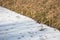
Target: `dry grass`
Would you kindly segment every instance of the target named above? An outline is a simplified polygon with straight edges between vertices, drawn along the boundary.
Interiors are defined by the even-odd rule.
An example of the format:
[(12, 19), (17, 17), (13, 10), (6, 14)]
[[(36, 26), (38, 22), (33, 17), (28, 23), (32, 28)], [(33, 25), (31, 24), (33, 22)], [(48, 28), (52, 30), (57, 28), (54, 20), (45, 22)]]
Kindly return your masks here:
[(17, 12), (30, 17), (36, 20), (37, 22), (46, 24), (50, 26), (54, 27), (58, 29), (60, 29), (60, 0), (0, 0), (0, 5), (10, 9)]

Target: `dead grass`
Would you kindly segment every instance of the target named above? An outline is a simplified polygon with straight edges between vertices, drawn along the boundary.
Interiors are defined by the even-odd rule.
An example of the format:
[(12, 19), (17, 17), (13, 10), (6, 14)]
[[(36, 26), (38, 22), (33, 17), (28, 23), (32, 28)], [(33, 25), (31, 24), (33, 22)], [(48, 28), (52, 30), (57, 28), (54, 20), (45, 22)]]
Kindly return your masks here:
[(37, 22), (46, 24), (52, 27), (54, 27), (60, 30), (60, 0), (0, 0), (0, 6), (2, 6), (17, 12), (24, 15), (28, 16), (36, 20)]

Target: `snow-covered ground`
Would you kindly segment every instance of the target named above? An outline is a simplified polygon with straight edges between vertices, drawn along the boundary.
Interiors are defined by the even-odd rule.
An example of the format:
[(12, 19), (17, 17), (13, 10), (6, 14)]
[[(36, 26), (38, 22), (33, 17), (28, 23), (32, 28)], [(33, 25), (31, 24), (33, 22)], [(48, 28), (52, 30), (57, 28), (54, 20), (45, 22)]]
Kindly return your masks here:
[(56, 29), (50, 27), (44, 24), (40, 24), (38, 23), (32, 19), (28, 17), (18, 14), (15, 12), (9, 10), (0, 6), (0, 40), (60, 40), (60, 32)]

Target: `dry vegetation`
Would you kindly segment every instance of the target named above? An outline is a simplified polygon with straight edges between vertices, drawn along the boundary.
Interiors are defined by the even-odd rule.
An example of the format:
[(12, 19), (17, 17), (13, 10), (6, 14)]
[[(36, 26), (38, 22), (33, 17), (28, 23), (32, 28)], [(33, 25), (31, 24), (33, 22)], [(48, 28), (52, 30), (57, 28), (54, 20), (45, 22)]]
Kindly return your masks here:
[(36, 20), (37, 22), (46, 24), (53, 27), (60, 29), (60, 0), (0, 0), (0, 6), (2, 6), (17, 12), (30, 17)]

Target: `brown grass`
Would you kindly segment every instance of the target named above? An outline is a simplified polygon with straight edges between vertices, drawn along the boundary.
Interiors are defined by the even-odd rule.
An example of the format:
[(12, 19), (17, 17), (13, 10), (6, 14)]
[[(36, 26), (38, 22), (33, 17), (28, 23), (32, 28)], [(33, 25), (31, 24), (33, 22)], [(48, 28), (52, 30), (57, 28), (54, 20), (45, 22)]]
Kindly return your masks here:
[(24, 15), (28, 16), (36, 20), (37, 22), (46, 24), (52, 27), (54, 27), (58, 29), (60, 29), (60, 0), (0, 0), (0, 6), (2, 6), (17, 12)]

